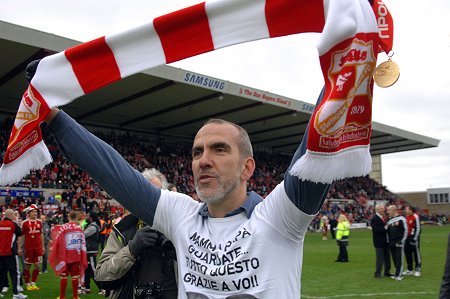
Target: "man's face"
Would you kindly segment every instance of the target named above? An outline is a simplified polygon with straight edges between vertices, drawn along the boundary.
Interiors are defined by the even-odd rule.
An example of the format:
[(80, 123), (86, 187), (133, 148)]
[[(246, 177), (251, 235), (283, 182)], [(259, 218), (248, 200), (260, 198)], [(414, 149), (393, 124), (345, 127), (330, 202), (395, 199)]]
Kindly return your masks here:
[(37, 210), (31, 210), (29, 213), (29, 218), (32, 220), (36, 220), (37, 218)]
[(389, 206), (387, 210), (387, 212), (390, 218), (391, 217), (397, 216), (396, 215), (397, 210), (396, 207), (390, 206)]
[(411, 211), (410, 207), (406, 206), (408, 207), (405, 207), (405, 211), (406, 215), (411, 215), (412, 213), (412, 209)]
[(385, 213), (385, 206), (379, 206), (378, 208), (378, 212), (380, 215), (384, 215)]
[(222, 124), (210, 123), (201, 128), (198, 132), (195, 138), (192, 150), (192, 167), (197, 194), (202, 201), (209, 203), (216, 203), (221, 201), (235, 191), (237, 187), (241, 182), (241, 174), (243, 169), (243, 165), (239, 150), (237, 143), (238, 137), (238, 130), (233, 126), (229, 124)]

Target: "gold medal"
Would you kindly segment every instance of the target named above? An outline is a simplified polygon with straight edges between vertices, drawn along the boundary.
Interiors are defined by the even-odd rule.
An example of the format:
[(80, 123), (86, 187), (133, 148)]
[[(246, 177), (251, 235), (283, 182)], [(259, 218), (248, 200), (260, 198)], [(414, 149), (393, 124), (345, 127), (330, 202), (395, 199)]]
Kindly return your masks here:
[(396, 83), (399, 78), (400, 74), (399, 68), (398, 65), (389, 58), (389, 60), (387, 61), (382, 63), (375, 68), (373, 76), (375, 83), (380, 87), (384, 88), (389, 87)]

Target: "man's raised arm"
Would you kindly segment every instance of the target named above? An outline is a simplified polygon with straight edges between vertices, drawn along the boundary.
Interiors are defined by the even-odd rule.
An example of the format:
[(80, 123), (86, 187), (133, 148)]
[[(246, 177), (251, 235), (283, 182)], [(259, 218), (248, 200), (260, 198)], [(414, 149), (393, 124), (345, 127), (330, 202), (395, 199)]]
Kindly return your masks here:
[(150, 225), (152, 225), (155, 211), (161, 193), (160, 189), (153, 186), (136, 170), (114, 149), (109, 145), (88, 131), (65, 113), (54, 107), (46, 120), (48, 127), (55, 137), (61, 150), (69, 161), (78, 165), (84, 170), (111, 196), (118, 201), (135, 215)]
[[(293, 157), (290, 165), (284, 176), (284, 186), (287, 194), (291, 201), (303, 212), (310, 215), (315, 214), (319, 211), (327, 195), (330, 185), (321, 183), (316, 183), (299, 179), (297, 176), (292, 176), (289, 172), (297, 160), (306, 153), (306, 150), (308, 138), (307, 131), (308, 133), (308, 128), (311, 123), (309, 123), (304, 135), (301, 143), (295, 153)], [(324, 96), (325, 89), (323, 89), (316, 104), (317, 107)]]

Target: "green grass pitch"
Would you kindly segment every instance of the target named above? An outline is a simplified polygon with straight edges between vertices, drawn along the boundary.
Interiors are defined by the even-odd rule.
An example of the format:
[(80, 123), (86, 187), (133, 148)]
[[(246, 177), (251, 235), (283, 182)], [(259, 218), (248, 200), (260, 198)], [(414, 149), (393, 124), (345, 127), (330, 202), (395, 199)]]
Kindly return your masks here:
[[(407, 276), (402, 281), (398, 282), (388, 278), (377, 279), (373, 277), (375, 265), (375, 253), (372, 243), (372, 235), (370, 230), (362, 229), (351, 231), (350, 244), (348, 248), (350, 263), (334, 263), (338, 253), (338, 248), (334, 240), (323, 241), (320, 233), (306, 233), (302, 280), (302, 298), (308, 299), (331, 298), (368, 298), (373, 299), (398, 298), (415, 298), (426, 299), (437, 298), (443, 273), (447, 249), (447, 236), (450, 231), (450, 226), (424, 226), (421, 238), (422, 264), (422, 277)], [(25, 291), (29, 299), (55, 299), (59, 294), (59, 279), (49, 268), (49, 273), (40, 275), (38, 283), (42, 290), (31, 292)], [(105, 298), (97, 294), (99, 289), (91, 282), (92, 294), (86, 295), (80, 295), (80, 298)], [(71, 298), (71, 287), (68, 285), (67, 298)], [(4, 298), (11, 298), (12, 294), (10, 290)]]

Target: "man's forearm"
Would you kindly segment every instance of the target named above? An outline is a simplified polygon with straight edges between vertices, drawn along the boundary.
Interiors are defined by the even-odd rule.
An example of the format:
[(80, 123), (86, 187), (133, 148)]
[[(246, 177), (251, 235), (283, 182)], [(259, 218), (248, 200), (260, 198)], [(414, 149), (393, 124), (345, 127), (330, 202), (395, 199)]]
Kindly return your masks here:
[(56, 139), (59, 145), (61, 150), (70, 161), (76, 164), (89, 173), (92, 178), (101, 185), (106, 192), (134, 214), (148, 224), (152, 224), (154, 215), (161, 190), (154, 187), (143, 178), (142, 175), (130, 166), (121, 155), (110, 146), (89, 132), (77, 123), (62, 111), (52, 110), (52, 114), (48, 119), (49, 127)]

